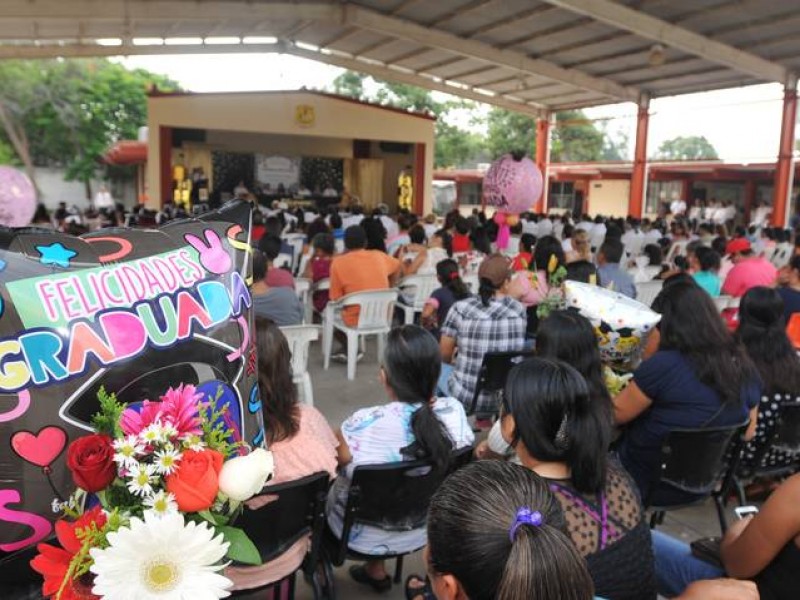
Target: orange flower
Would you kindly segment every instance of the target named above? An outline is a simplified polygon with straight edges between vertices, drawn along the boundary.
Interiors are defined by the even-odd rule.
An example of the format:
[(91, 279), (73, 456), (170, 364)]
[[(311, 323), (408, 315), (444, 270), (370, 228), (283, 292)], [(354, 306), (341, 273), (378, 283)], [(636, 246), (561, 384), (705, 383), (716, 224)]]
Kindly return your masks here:
[(213, 450), (206, 449), (201, 451), (188, 450), (184, 452), (177, 471), (167, 477), (166, 482), (167, 491), (173, 494), (179, 509), (183, 512), (196, 512), (210, 508), (214, 501), (219, 490), (219, 484), (218, 477), (224, 461), (221, 454)]

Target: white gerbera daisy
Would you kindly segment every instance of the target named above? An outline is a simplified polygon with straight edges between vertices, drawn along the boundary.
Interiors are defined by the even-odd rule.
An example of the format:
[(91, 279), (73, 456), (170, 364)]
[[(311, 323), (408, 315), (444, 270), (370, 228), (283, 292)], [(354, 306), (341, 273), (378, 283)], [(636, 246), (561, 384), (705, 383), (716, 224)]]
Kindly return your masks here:
[(161, 600), (187, 598), (195, 600), (212, 600), (228, 597), (232, 582), (217, 572), (225, 566), (221, 564), (229, 545), (207, 523), (185, 522), (182, 514), (178, 513), (158, 517), (149, 511), (144, 513), (144, 519), (132, 518), (129, 526), (108, 534), (109, 547), (102, 549), (95, 548), (90, 551), (94, 563), (90, 571), (95, 574), (93, 593), (108, 600)]
[(148, 464), (138, 464), (129, 474), (130, 478), (127, 483), (127, 487), (132, 494), (142, 496), (146, 496), (152, 494), (153, 490), (152, 484), (159, 478), (155, 474), (155, 466)]
[(168, 475), (173, 473), (177, 469), (178, 463), (182, 459), (182, 454), (170, 444), (167, 444), (164, 449), (155, 452), (155, 460), (154, 464), (157, 472), (160, 474), (164, 474)]
[(178, 508), (173, 494), (172, 494), (162, 490), (152, 495), (148, 496), (143, 499), (143, 504), (154, 512), (156, 515), (161, 516), (177, 512)]
[(137, 457), (144, 452), (144, 445), (139, 441), (137, 437), (133, 435), (115, 440), (112, 445), (116, 451), (113, 460), (121, 467), (128, 469), (133, 468), (138, 462)]

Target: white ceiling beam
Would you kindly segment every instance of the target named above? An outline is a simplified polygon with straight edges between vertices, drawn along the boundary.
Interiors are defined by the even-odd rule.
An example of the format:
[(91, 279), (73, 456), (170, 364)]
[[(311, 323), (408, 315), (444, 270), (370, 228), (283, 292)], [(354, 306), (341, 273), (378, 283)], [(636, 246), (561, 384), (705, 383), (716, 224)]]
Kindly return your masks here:
[(43, 59), (64, 57), (65, 58), (82, 58), (145, 55), (217, 54), (268, 53), (277, 53), (277, 46), (273, 44), (188, 45), (129, 45), (107, 46), (92, 44), (72, 44), (14, 45), (0, 45), (0, 59)]
[(12, 19), (67, 20), (105, 21), (114, 20), (156, 21), (181, 20), (189, 22), (244, 18), (254, 22), (262, 19), (275, 20), (303, 20), (328, 21), (341, 18), (341, 6), (334, 3), (254, 2), (245, 0), (231, 1), (209, 0), (198, 3), (175, 0), (38, 0), (1, 0), (0, 5), (0, 20)]
[(566, 69), (548, 61), (532, 58), (517, 52), (499, 49), (483, 42), (468, 40), (449, 33), (428, 28), (406, 20), (388, 16), (354, 5), (344, 5), (343, 9), (345, 22), (369, 31), (377, 32), (447, 51), (487, 63), (512, 69), (524, 73), (538, 75), (556, 81), (599, 93), (621, 101), (636, 101), (640, 93), (638, 89), (618, 84), (610, 80), (595, 77), (576, 70)]
[(517, 102), (507, 99), (500, 95), (489, 96), (476, 91), (472, 88), (464, 87), (456, 87), (413, 72), (409, 72), (390, 68), (375, 61), (368, 61), (345, 57), (338, 53), (324, 52), (316, 52), (288, 45), (284, 49), (284, 53), (363, 73), (382, 80), (408, 84), (495, 106), (528, 115), (534, 118), (539, 118), (547, 111), (534, 105)]
[(552, 5), (573, 12), (669, 46), (763, 80), (784, 82), (788, 74), (787, 69), (776, 63), (710, 38), (610, 0), (543, 0)]

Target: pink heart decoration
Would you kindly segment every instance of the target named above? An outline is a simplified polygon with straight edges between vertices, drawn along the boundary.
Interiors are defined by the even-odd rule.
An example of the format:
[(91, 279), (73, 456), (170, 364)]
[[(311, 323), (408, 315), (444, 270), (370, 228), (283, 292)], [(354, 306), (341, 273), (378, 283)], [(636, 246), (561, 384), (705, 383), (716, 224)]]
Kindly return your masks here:
[(66, 446), (67, 436), (63, 430), (54, 426), (43, 427), (37, 434), (22, 430), (14, 433), (11, 439), (11, 445), (15, 453), (28, 462), (43, 467), (49, 466), (62, 452)]

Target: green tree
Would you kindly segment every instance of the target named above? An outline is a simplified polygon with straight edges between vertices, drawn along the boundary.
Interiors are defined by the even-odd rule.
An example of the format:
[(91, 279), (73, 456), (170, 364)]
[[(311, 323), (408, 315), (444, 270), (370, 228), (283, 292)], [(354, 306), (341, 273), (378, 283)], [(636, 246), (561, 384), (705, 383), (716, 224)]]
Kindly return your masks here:
[[(614, 141), (604, 131), (599, 129), (580, 111), (563, 111), (556, 114), (556, 125), (552, 128), (551, 143), (551, 160), (555, 162), (578, 161), (617, 160), (622, 158), (626, 152), (627, 140)], [(536, 145), (536, 125), (534, 117), (499, 108), (492, 108), (487, 119), (487, 144), (490, 155), (493, 159), (513, 150), (524, 150), (533, 156)]]
[[(474, 107), (473, 103), (458, 100), (442, 101), (436, 100), (429, 90), (406, 84), (378, 81), (364, 75), (346, 70), (333, 81), (330, 91), (361, 100), (392, 106), (410, 111), (427, 113), (437, 117), (435, 126), (436, 142), (434, 163), (438, 167), (455, 167), (462, 166), (481, 153), (481, 139), (476, 133), (468, 131), (452, 123), (452, 111), (459, 109), (470, 109)], [(370, 87), (375, 89), (372, 94), (366, 90)]]
[[(154, 85), (163, 90), (175, 90), (178, 85), (164, 77), (141, 70), (130, 71), (118, 64), (103, 60), (52, 60), (39, 62), (9, 61), (0, 64), (0, 106), (12, 107), (9, 123), (0, 116), (5, 136), (26, 168), (32, 170), (33, 165), (53, 165), (66, 167), (66, 179), (85, 182), (87, 197), (91, 197), (90, 182), (103, 167), (98, 160), (109, 146), (120, 139), (135, 138), (139, 128), (147, 122), (147, 90)], [(15, 77), (15, 86), (9, 90), (1, 84)]]
[(717, 152), (713, 145), (703, 136), (679, 136), (672, 139), (664, 141), (659, 147), (656, 153), (656, 158), (672, 160), (719, 159)]

